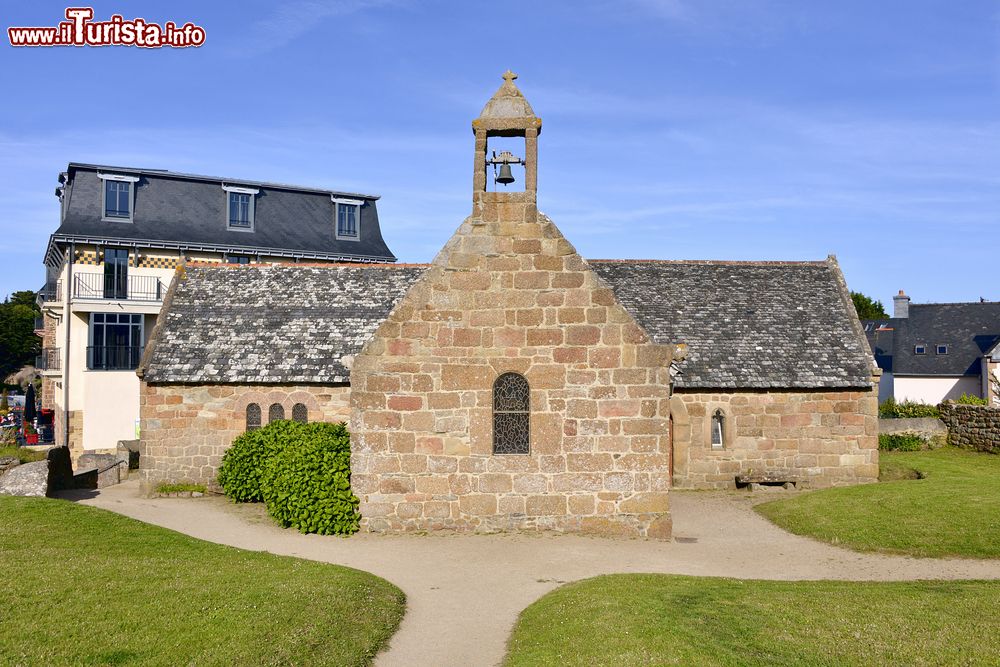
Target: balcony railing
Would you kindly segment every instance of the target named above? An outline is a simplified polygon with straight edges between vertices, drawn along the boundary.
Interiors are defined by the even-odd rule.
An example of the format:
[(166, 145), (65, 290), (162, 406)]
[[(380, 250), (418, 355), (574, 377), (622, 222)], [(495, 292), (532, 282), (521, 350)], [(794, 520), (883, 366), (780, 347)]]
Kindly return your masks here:
[(43, 348), (41, 355), (37, 356), (35, 365), (36, 369), (44, 371), (57, 371), (61, 369), (60, 350), (57, 348)]
[(99, 273), (81, 273), (74, 276), (74, 284), (73, 297), (81, 299), (103, 299), (157, 302), (162, 301), (166, 289), (159, 277), (146, 275), (132, 276), (121, 276)]
[(61, 301), (62, 297), (61, 293), (62, 287), (61, 281), (55, 281), (53, 282), (47, 282), (37, 293), (36, 301), (40, 307), (45, 303)]
[(91, 370), (133, 370), (137, 368), (142, 355), (143, 348), (139, 346), (87, 346), (87, 367)]

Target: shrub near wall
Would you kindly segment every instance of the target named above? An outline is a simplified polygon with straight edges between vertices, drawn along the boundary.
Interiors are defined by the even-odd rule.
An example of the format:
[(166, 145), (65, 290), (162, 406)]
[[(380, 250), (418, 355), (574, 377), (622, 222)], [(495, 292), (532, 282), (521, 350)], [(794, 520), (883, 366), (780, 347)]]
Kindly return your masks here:
[(239, 436), (224, 456), (218, 480), (227, 495), (236, 502), (265, 502), (269, 512), (283, 527), (294, 527), (303, 532), (326, 534), (349, 534), (357, 531), (360, 518), (357, 511), (359, 501), (350, 488), (350, 456), (349, 433), (344, 424), (314, 423), (304, 424), (288, 421), (276, 421), (264, 428)]

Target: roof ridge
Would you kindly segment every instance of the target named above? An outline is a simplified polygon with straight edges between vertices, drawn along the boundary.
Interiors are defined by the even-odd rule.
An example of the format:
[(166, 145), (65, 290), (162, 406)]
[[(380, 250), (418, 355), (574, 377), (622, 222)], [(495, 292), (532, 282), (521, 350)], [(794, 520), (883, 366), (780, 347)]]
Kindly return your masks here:
[(787, 265), (794, 266), (827, 266), (827, 260), (698, 260), (658, 259), (587, 259), (587, 263), (652, 263), (675, 264), (708, 265), (737, 265), (770, 266), (783, 266)]
[(216, 176), (183, 172), (178, 172), (162, 169), (76, 162), (68, 162), (67, 170), (74, 168), (92, 169), (97, 170), (103, 169), (153, 175), (161, 177), (172, 177), (187, 180), (254, 185), (265, 187), (303, 192), (338, 195), (351, 195), (365, 199), (380, 200), (380, 195), (360, 193), (351, 191), (275, 182), (241, 178)]
[(338, 262), (333, 263), (327, 262), (274, 263), (253, 263), (245, 264), (203, 261), (190, 261), (186, 263), (187, 268), (252, 269), (283, 268), (417, 268), (430, 268), (432, 264), (396, 263), (388, 263)]
[(971, 301), (967, 302), (963, 301), (955, 302), (939, 302), (913, 303), (909, 304), (909, 308), (923, 306), (936, 306), (959, 305), (970, 305), (974, 306), (989, 305), (1000, 305), (1000, 301)]

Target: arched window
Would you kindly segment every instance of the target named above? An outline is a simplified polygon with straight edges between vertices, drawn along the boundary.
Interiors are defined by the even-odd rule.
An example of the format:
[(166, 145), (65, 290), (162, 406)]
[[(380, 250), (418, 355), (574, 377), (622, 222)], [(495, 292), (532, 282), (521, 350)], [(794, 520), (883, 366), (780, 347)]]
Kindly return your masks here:
[(724, 447), (725, 421), (725, 415), (721, 409), (717, 409), (713, 414), (711, 420), (711, 444), (713, 449), (720, 449)]
[(493, 389), (493, 420), (494, 424), (493, 447), (493, 454), (529, 454), (529, 411), (530, 393), (528, 381), (519, 373), (509, 372), (501, 375), (496, 379)]
[(292, 414), (292, 420), (301, 423), (307, 423), (308, 419), (308, 408), (302, 403), (297, 403), (293, 405)]
[(282, 405), (278, 403), (275, 403), (270, 406), (269, 411), (269, 423), (279, 420), (283, 420), (285, 418), (284, 409)]
[(261, 426), (261, 409), (258, 403), (249, 403), (246, 408), (246, 431), (253, 431), (259, 429)]

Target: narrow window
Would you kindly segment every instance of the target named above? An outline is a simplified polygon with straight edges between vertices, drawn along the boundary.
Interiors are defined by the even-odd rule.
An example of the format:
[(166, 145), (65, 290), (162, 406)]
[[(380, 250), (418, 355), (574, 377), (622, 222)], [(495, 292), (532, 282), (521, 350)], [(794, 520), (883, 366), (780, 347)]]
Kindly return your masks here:
[(360, 240), (360, 233), (359, 224), (361, 201), (334, 199), (336, 226), (336, 238), (340, 240)]
[(113, 248), (105, 248), (104, 253), (104, 274), (103, 297), (107, 299), (128, 299), (128, 277), (129, 253), (127, 249)]
[(279, 420), (283, 420), (285, 417), (284, 409), (282, 405), (278, 403), (275, 403), (270, 406), (269, 411), (269, 423)]
[(299, 423), (308, 423), (308, 408), (302, 403), (297, 403), (293, 405), (292, 414), (292, 420)]
[(239, 193), (229, 193), (229, 226), (235, 228), (250, 228), (251, 224), (250, 219), (251, 195)]
[(922, 355), (926, 354), (926, 346), (921, 344), (920, 344), (914, 346), (914, 354), (918, 355)]
[(227, 254), (225, 257), (225, 262), (229, 264), (247, 264), (251, 263), (251, 257), (248, 255), (239, 255)]
[(725, 416), (721, 409), (717, 409), (714, 413), (711, 420), (711, 444), (713, 449), (721, 449), (724, 445)]
[(943, 344), (936, 345), (936, 354), (940, 355), (944, 355), (948, 354), (948, 346)]
[(127, 221), (131, 219), (131, 182), (112, 180), (104, 180), (105, 188), (105, 198), (104, 217), (111, 219), (119, 219)]
[(261, 409), (259, 404), (253, 403), (247, 404), (246, 413), (246, 432), (258, 430), (261, 426)]
[(528, 454), (530, 450), (529, 412), (530, 392), (528, 381), (520, 374), (511, 372), (500, 375), (494, 383), (493, 392), (493, 417), (494, 425), (493, 454)]

